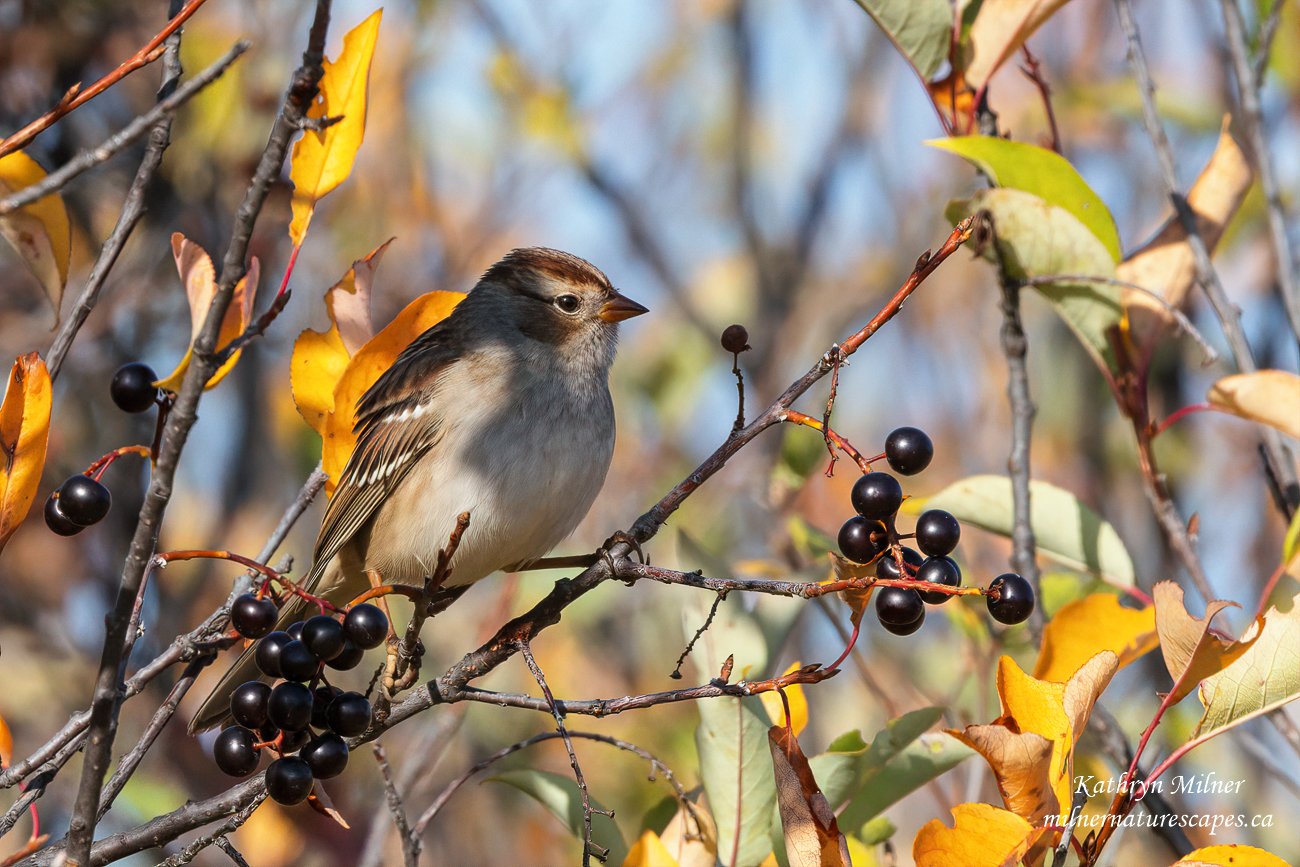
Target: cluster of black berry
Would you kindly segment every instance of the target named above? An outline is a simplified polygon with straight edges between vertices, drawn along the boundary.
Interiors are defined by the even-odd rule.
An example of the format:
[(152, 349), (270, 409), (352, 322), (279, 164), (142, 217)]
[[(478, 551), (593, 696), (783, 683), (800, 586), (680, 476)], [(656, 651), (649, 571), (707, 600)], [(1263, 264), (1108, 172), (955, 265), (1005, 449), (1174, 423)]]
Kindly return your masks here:
[[(850, 497), (856, 513), (839, 531), (838, 542), (842, 555), (859, 564), (874, 564), (877, 578), (918, 582), (918, 587), (882, 586), (874, 592), (877, 617), (884, 628), (894, 634), (907, 635), (919, 630), (924, 620), (926, 603), (937, 605), (946, 602), (952, 594), (923, 589), (925, 584), (958, 587), (962, 584), (961, 570), (950, 556), (960, 540), (961, 525), (952, 514), (935, 508), (921, 513), (912, 536), (899, 536), (893, 524), (904, 497), (901, 486), (893, 474), (869, 471), (855, 483)], [(986, 592), (987, 608), (994, 619), (1007, 625), (1026, 621), (1035, 606), (1033, 592), (1029, 582), (1017, 573), (1005, 573), (992, 580)], [(913, 475), (925, 469), (933, 458), (933, 444), (928, 435), (915, 427), (901, 427), (888, 434), (884, 456), (895, 473)], [(913, 538), (919, 550), (901, 545), (902, 538)]]
[[(90, 474), (77, 474), (67, 479), (47, 500), (44, 510), (44, 518), (49, 529), (62, 536), (72, 536), (97, 523), (107, 515), (111, 505), (111, 494), (108, 488)], [(147, 365), (136, 361), (123, 366), (116, 371), (110, 385), (110, 394), (115, 404), (124, 411), (134, 413), (142, 412), (157, 404), (158, 390), (153, 384), (157, 379), (156, 373)]]
[(362, 734), (371, 723), (371, 704), (361, 693), (343, 691), (322, 681), (324, 667), (347, 671), (360, 663), (364, 651), (383, 644), (388, 631), (388, 619), (378, 607), (365, 603), (353, 606), (341, 620), (322, 614), (273, 632), (279, 611), (272, 600), (251, 595), (240, 596), (232, 606), (231, 623), (242, 636), (258, 640), (253, 656), (261, 673), (279, 684), (255, 680), (244, 683), (231, 694), (230, 712), (236, 724), (222, 730), (213, 749), (218, 768), (233, 776), (247, 776), (257, 769), (262, 749), (269, 749), (278, 756), (267, 768), (266, 783), (269, 796), (281, 804), (296, 804), (308, 798), (315, 780), (335, 777), (346, 768), (349, 752), (345, 738)]

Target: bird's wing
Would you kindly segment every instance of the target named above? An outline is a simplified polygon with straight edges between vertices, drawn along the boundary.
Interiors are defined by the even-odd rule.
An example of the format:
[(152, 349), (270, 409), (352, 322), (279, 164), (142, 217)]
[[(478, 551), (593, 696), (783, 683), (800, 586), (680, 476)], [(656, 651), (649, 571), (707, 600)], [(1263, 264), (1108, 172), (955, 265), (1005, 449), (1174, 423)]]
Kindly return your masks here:
[(433, 386), (445, 368), (463, 356), (466, 348), (457, 328), (445, 319), (422, 334), (398, 356), (394, 363), (361, 398), (357, 405), (355, 429), (359, 437), (328, 506), (316, 544), (311, 579), (318, 577), (338, 552), (364, 526), (412, 468), (438, 443), (444, 419), (432, 396)]

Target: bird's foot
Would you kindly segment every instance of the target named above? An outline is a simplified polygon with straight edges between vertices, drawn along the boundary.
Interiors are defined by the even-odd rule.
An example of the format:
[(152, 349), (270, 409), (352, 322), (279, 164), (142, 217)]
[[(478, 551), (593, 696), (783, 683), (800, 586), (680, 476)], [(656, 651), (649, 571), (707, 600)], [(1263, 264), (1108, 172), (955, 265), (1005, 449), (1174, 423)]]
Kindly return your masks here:
[(628, 546), (640, 563), (646, 563), (647, 559), (640, 543), (636, 538), (623, 531), (617, 531), (603, 543), (597, 553), (607, 566), (612, 574), (618, 573), (612, 549), (615, 545), (622, 544)]

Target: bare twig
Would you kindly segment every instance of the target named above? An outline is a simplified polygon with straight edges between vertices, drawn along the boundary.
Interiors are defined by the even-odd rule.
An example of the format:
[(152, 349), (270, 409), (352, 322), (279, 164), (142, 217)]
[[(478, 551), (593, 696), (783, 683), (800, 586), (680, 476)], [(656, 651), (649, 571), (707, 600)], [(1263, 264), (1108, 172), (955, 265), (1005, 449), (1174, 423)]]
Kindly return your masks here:
[(376, 742), (373, 749), (384, 785), (387, 807), (393, 818), (399, 837), (405, 867), (417, 867), (422, 845), (418, 833), (413, 833), (408, 823), (406, 811), (399, 793), (393, 780), (385, 749), (380, 743)]
[(267, 796), (263, 790), (253, 796), (247, 804), (228, 819), (213, 833), (199, 838), (180, 852), (159, 863), (158, 867), (180, 867), (191, 862), (203, 850), (213, 845), (219, 845), (219, 841), (224, 840), (226, 836), (236, 830), (248, 820)]
[(672, 679), (681, 679), (681, 667), (692, 652), (699, 639), (710, 627), (722, 602), (726, 599), (727, 595), (725, 591), (717, 594), (702, 625), (697, 629), (677, 659), (674, 669), (668, 676)]
[(227, 836), (223, 835), (217, 838), (214, 845), (229, 857), (231, 861), (239, 867), (251, 867), (241, 853), (236, 849)]
[(1042, 71), (1041, 63), (1031, 51), (1026, 41), (1021, 47), (1025, 63), (1021, 68), (1022, 73), (1032, 82), (1040, 94), (1049, 128), (1051, 150), (1061, 154), (1061, 144), (1060, 135), (1052, 101), (1051, 89)]

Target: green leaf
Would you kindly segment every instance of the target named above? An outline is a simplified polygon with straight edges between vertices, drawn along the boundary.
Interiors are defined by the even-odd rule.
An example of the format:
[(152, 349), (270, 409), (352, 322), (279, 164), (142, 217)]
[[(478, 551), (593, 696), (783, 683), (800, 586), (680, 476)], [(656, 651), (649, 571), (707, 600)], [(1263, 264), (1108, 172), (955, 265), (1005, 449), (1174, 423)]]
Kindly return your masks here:
[(927, 145), (951, 152), (968, 160), (984, 172), (997, 187), (1020, 190), (1034, 195), (1073, 214), (1105, 247), (1113, 262), (1118, 263), (1122, 257), (1121, 242), (1113, 217), (1104, 203), (1067, 160), (1053, 151), (1031, 144), (990, 136), (960, 136), (926, 141)]
[[(1039, 552), (1067, 567), (1087, 572), (1117, 587), (1130, 589), (1135, 583), (1134, 566), (1115, 528), (1066, 490), (1042, 481), (1030, 481), (1031, 521)], [(1013, 524), (1011, 482), (1006, 476), (980, 475), (960, 480), (928, 498), (911, 498), (905, 502), (905, 510), (918, 513), (927, 508), (939, 508), (950, 512), (961, 521), (1009, 538)]]
[(929, 82), (947, 60), (951, 46), (952, 10), (947, 0), (854, 0), (870, 16), (917, 72), (923, 81)]
[[(970, 199), (950, 202), (945, 215), (955, 222), (978, 212), (988, 212), (996, 231), (998, 248), (1010, 276), (1017, 281), (1065, 275), (1114, 279), (1115, 263), (1106, 246), (1070, 212), (1022, 190), (995, 189), (983, 191)], [(1057, 311), (1103, 369), (1118, 369), (1106, 332), (1120, 324), (1123, 314), (1123, 289), (1113, 284), (1093, 280), (1033, 284)], [(997, 256), (991, 245), (984, 255), (996, 264)]]
[[(577, 839), (581, 842), (584, 826), (581, 794), (574, 779), (547, 772), (529, 769), (504, 771), (491, 777), (485, 781), (505, 783), (534, 798), (560, 820)], [(626, 857), (628, 848), (616, 824), (609, 817), (597, 814), (593, 818), (593, 842), (609, 848), (610, 854), (607, 863), (622, 864)], [(592, 809), (604, 809), (595, 798), (590, 797)]]
[(975, 752), (945, 732), (922, 733), (921, 724), (929, 720), (931, 725), (942, 711), (938, 708), (927, 708), (906, 714), (893, 721), (877, 735), (864, 757), (866, 766), (859, 787), (838, 818), (842, 826), (848, 828), (859, 828), (890, 806), (925, 784), (946, 772)]
[(774, 849), (770, 831), (776, 796), (774, 772), (767, 736), (768, 725), (739, 699), (724, 698), (697, 702), (701, 722), (695, 734), (702, 782), (717, 829), (720, 860), (738, 867), (757, 867)]
[(863, 843), (869, 846), (879, 845), (889, 839), (897, 830), (893, 823), (886, 817), (878, 816), (866, 822), (857, 834)]
[(1197, 737), (1238, 725), (1300, 697), (1300, 594), (1292, 599), (1289, 610), (1284, 612), (1272, 607), (1264, 616), (1261, 627), (1258, 620), (1242, 638), (1244, 642), (1259, 634), (1252, 646), (1228, 667), (1200, 682), (1200, 695), (1205, 711), (1193, 734)]

